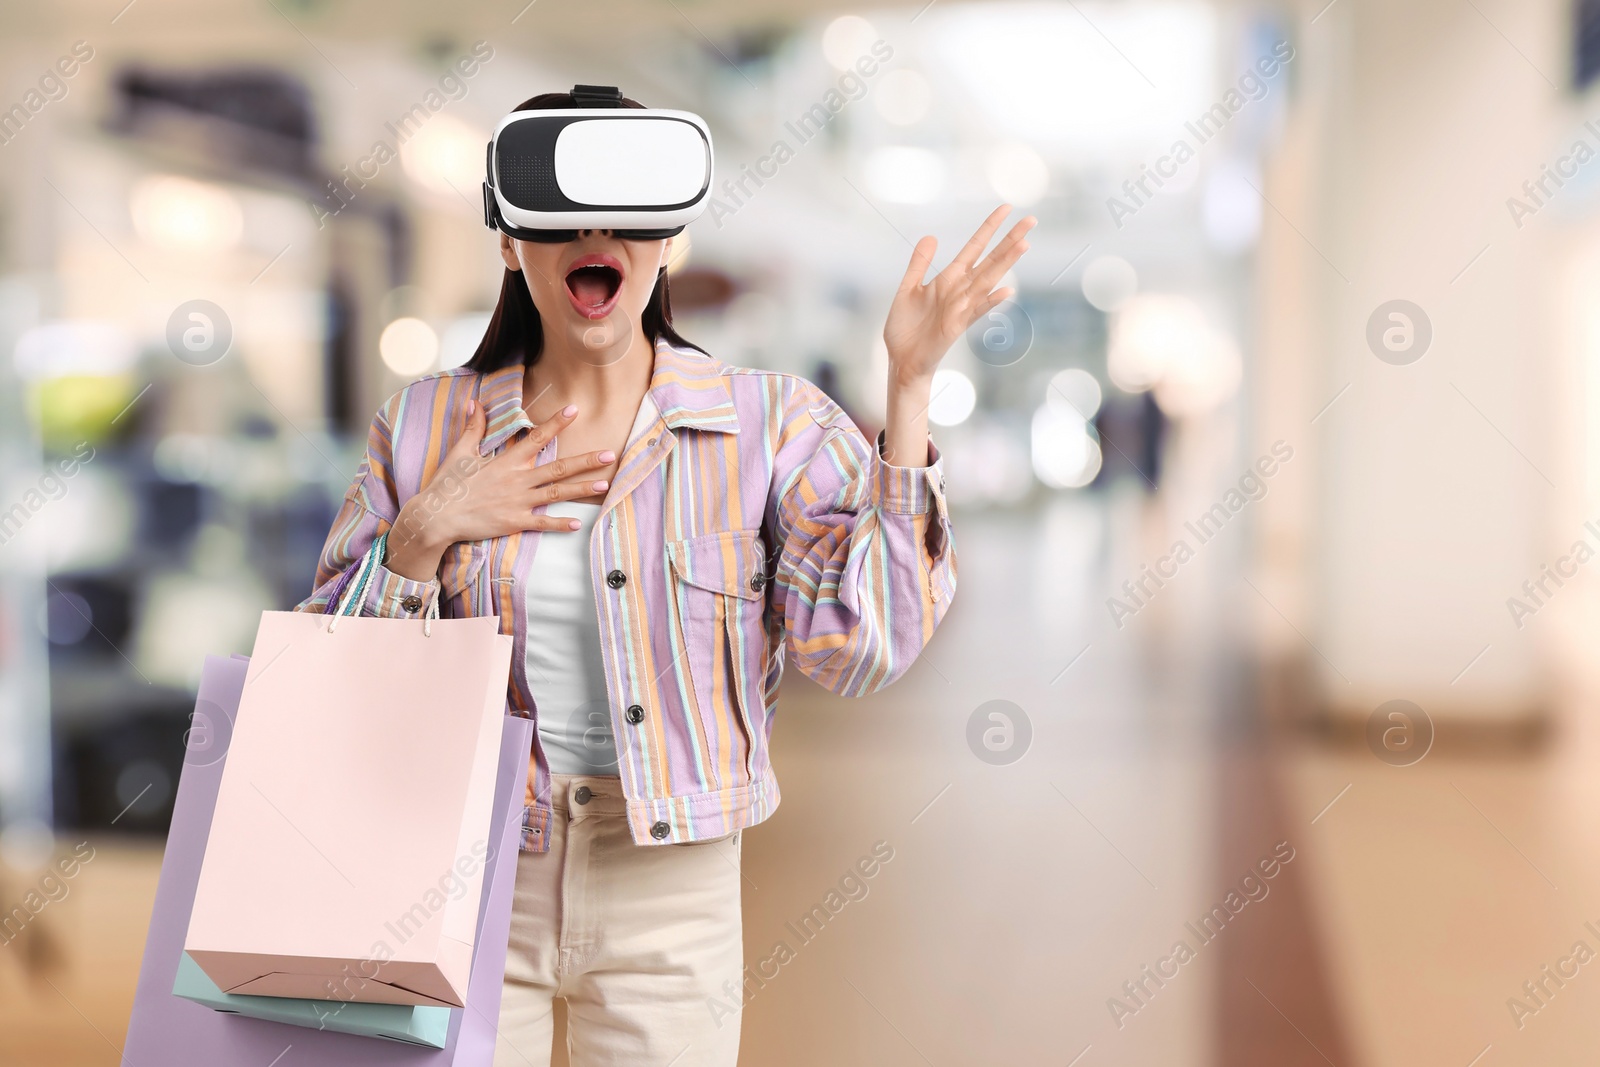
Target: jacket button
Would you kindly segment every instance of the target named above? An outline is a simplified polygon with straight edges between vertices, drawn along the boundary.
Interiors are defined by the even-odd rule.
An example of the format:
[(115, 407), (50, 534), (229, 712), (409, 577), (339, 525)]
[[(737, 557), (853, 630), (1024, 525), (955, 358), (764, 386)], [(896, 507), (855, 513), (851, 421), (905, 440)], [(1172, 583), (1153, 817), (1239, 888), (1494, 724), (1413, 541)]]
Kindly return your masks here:
[(400, 603), (402, 608), (409, 613), (414, 613), (420, 610), (422, 606), (422, 601), (419, 596), (412, 594), (404, 597)]
[(579, 786), (574, 793), (574, 798), (577, 803), (584, 806), (592, 797), (592, 790), (586, 786)]
[(767, 582), (766, 574), (757, 572), (751, 579), (750, 586), (754, 591), (758, 592), (762, 591)]
[(641, 705), (633, 704), (626, 709), (625, 715), (628, 722), (636, 725), (642, 722), (644, 718), (644, 711)]
[(627, 577), (621, 570), (613, 569), (607, 574), (606, 579), (608, 585), (613, 589), (619, 589), (626, 583)]
[(658, 840), (665, 839), (671, 832), (669, 824), (663, 821), (658, 821), (651, 826), (651, 833), (652, 837)]

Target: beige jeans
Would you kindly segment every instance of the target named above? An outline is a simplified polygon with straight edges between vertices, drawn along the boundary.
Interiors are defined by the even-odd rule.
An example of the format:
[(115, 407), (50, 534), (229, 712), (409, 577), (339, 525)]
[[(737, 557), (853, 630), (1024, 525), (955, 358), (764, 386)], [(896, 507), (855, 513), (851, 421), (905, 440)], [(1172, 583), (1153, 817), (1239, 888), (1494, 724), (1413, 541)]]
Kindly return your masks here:
[(713, 1003), (736, 1004), (743, 970), (739, 833), (714, 841), (646, 847), (632, 843), (617, 777), (553, 775), (553, 812), (547, 853), (520, 853), (494, 1067), (549, 1067), (553, 1042), (553, 996), (566, 1000), (571, 1067), (734, 1067), (738, 1053), (740, 1016), (713, 1010)]

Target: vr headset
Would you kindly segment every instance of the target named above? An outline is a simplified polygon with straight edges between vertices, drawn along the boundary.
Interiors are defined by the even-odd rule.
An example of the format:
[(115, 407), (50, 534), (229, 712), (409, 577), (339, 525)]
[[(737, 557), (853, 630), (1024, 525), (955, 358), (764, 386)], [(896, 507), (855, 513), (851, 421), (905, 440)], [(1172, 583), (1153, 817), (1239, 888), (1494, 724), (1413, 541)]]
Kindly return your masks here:
[(701, 117), (685, 111), (623, 108), (620, 88), (575, 85), (576, 109), (515, 111), (502, 118), (487, 148), (487, 179), (483, 185), (485, 224), (516, 239), (552, 243), (575, 240), (580, 229), (608, 229), (622, 239), (661, 239), (677, 234), (705, 209), (712, 179), (712, 147), (709, 129)]

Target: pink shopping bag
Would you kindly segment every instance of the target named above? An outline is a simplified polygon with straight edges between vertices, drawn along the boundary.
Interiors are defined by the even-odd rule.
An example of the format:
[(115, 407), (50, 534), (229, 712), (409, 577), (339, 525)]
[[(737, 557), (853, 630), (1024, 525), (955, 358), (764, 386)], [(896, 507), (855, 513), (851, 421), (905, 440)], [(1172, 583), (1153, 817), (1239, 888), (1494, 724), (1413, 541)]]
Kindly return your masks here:
[(300, 1067), (489, 1067), (493, 1059), (532, 738), (531, 719), (505, 718), (497, 761), (487, 857), (466, 1008), (452, 1009), (447, 1044), (440, 1050), (223, 1014), (172, 993), (226, 761), (231, 760), (229, 739), (244, 686), (248, 660), (207, 658), (177, 797), (121, 1067), (188, 1067), (201, 1064), (270, 1063)]
[(215, 807), (184, 950), (227, 993), (380, 1003), (462, 1006), (466, 999), (513, 644), (494, 617), (415, 620), (265, 611), (258, 631)]

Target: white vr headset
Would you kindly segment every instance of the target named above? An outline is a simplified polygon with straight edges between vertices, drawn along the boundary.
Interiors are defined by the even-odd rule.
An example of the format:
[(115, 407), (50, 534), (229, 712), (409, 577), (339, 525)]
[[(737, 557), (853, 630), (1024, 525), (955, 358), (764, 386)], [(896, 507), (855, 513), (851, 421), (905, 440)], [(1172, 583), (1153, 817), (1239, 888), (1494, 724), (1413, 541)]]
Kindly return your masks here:
[(574, 86), (575, 109), (513, 111), (500, 121), (487, 148), (487, 179), (483, 185), (485, 224), (518, 239), (552, 243), (574, 240), (579, 229), (608, 229), (624, 239), (660, 239), (676, 234), (705, 209), (712, 180), (712, 147), (709, 129), (701, 117), (685, 111), (623, 108), (621, 91), (614, 86)]

